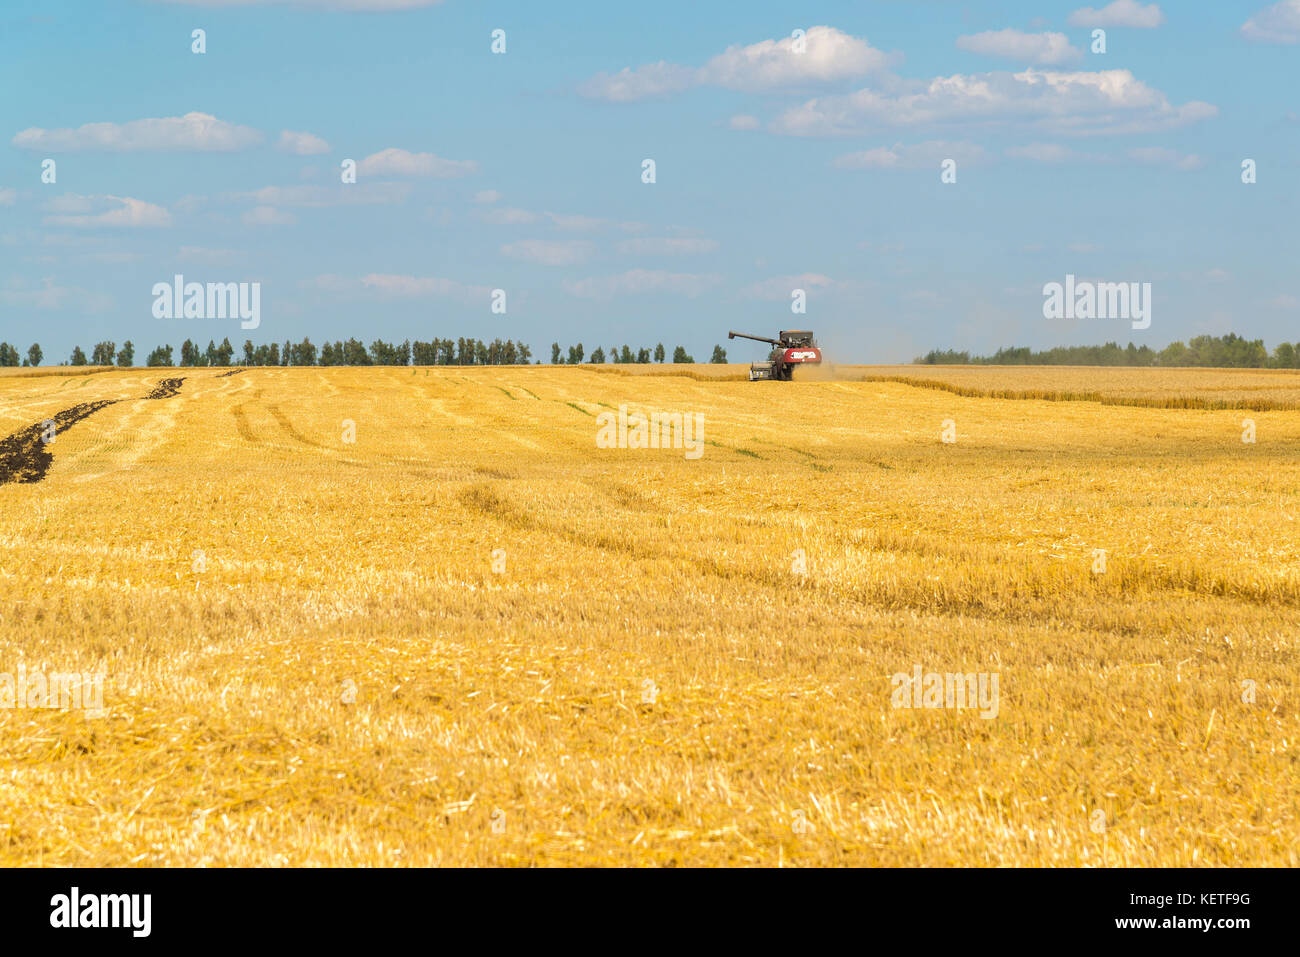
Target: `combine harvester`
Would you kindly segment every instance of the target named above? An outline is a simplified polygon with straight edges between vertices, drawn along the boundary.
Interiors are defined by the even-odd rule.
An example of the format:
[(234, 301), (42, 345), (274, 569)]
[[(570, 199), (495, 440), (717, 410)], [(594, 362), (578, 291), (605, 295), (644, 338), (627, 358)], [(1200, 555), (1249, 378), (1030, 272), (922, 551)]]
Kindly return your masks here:
[(780, 381), (791, 381), (796, 364), (820, 365), (822, 358), (821, 350), (816, 346), (812, 331), (791, 330), (779, 332), (779, 338), (774, 339), (729, 331), (728, 339), (739, 337), (769, 343), (774, 347), (766, 363), (752, 363), (750, 371), (750, 381), (773, 379)]

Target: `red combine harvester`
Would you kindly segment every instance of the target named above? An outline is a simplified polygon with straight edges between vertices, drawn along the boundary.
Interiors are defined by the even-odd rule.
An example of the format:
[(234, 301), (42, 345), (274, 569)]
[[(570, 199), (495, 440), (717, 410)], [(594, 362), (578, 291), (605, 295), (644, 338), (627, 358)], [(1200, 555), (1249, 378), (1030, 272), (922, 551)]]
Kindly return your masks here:
[(818, 365), (822, 360), (821, 350), (816, 346), (812, 331), (791, 330), (779, 332), (779, 338), (774, 339), (729, 331), (728, 339), (739, 337), (769, 343), (774, 347), (766, 363), (752, 363), (750, 373), (750, 381), (773, 379), (779, 381), (791, 381), (795, 365), (802, 364)]

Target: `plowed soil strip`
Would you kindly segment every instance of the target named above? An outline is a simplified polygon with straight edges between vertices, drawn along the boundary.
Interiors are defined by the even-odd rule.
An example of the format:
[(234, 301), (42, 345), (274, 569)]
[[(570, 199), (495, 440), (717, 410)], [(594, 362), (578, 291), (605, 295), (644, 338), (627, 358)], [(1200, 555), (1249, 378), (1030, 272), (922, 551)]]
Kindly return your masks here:
[[(0, 441), (0, 484), (34, 484), (45, 478), (54, 459), (49, 447), (59, 434), (103, 408), (123, 400), (99, 400), (79, 404), (56, 414), (53, 419), (34, 424)], [(159, 399), (178, 395), (183, 378), (164, 379), (145, 399)], [(49, 442), (43, 441), (48, 428), (47, 421), (53, 421), (53, 431)]]

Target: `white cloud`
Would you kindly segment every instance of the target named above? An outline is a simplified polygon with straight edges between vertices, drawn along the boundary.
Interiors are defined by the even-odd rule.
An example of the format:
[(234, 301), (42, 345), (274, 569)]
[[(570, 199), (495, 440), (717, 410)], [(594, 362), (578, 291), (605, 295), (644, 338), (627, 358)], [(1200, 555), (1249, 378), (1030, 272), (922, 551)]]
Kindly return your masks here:
[(750, 131), (759, 129), (761, 124), (757, 117), (751, 115), (739, 114), (732, 117), (729, 121), (729, 128), (733, 130), (742, 131)]
[(271, 206), (258, 206), (243, 213), (240, 220), (247, 225), (294, 225), (298, 219), (290, 212)]
[(1163, 93), (1137, 80), (1130, 71), (1122, 69), (1097, 72), (1055, 72), (1030, 69), (1019, 73), (998, 72), (940, 77), (927, 81), (904, 81), (888, 92), (871, 89), (809, 100), (780, 116), (772, 128), (781, 134), (815, 136), (859, 134), (873, 128), (923, 126), (959, 123), (1017, 121), (1059, 133), (1075, 135), (1149, 132), (1182, 126), (1217, 114), (1217, 107), (1196, 100), (1174, 107)]
[(1204, 160), (1196, 154), (1183, 154), (1171, 149), (1159, 147), (1134, 148), (1127, 153), (1130, 158), (1140, 163), (1151, 165), (1170, 166), (1183, 171), (1199, 169), (1204, 166)]
[(1145, 6), (1133, 0), (1115, 0), (1099, 10), (1089, 7), (1085, 7), (1075, 10), (1068, 19), (1069, 25), (1080, 27), (1119, 27), (1152, 28), (1161, 26), (1165, 21), (1165, 17), (1158, 4), (1153, 3)]
[(316, 155), (330, 152), (331, 147), (324, 139), (308, 132), (284, 130), (280, 135), (277, 145), (278, 150), (298, 155)]
[(460, 161), (443, 159), (431, 153), (414, 153), (396, 148), (389, 148), (368, 156), (358, 164), (358, 172), (363, 175), (385, 174), (442, 178), (458, 178), (477, 172), (477, 164), (473, 161)]
[(251, 202), (255, 205), (307, 207), (316, 208), (353, 205), (389, 205), (403, 202), (410, 193), (410, 185), (402, 183), (378, 183), (344, 184), (340, 183), (329, 187), (312, 185), (286, 186), (268, 186), (252, 192), (230, 194), (235, 200)]
[(696, 68), (661, 61), (635, 68), (626, 68), (614, 74), (600, 73), (578, 86), (580, 95), (616, 102), (625, 102), (680, 92), (695, 86), (712, 86), (747, 92), (792, 88), (815, 83), (833, 82), (884, 70), (901, 59), (873, 48), (865, 41), (828, 26), (814, 26), (806, 30), (803, 53), (795, 52), (793, 37), (765, 41), (745, 46), (733, 46)]
[(582, 240), (522, 240), (501, 246), (501, 253), (511, 258), (549, 266), (573, 265), (585, 262), (593, 252), (593, 246), (590, 242)]
[(1294, 310), (1300, 308), (1300, 299), (1288, 293), (1283, 293), (1265, 302), (1264, 305), (1274, 308), (1289, 310)]
[(686, 274), (654, 270), (635, 269), (617, 275), (588, 278), (576, 281), (565, 281), (564, 286), (571, 294), (580, 298), (606, 300), (625, 295), (639, 295), (660, 293), (678, 295), (694, 298), (721, 282), (721, 277), (716, 275)]
[(502, 198), (502, 194), (498, 191), (494, 190), (481, 190), (474, 194), (473, 198), (473, 202), (480, 204), (489, 204), (497, 202)]
[(49, 203), (50, 210), (60, 215), (44, 217), (45, 224), (74, 227), (124, 227), (135, 228), (168, 227), (172, 225), (171, 215), (166, 208), (137, 199), (110, 195), (98, 196), (82, 196), (74, 194), (66, 194)]
[(1300, 0), (1282, 0), (1254, 15), (1244, 23), (1241, 29), (1241, 34), (1252, 41), (1282, 44), (1293, 44), (1300, 43)]
[(696, 255), (714, 252), (718, 247), (717, 241), (710, 239), (688, 238), (647, 238), (620, 241), (617, 245), (617, 250), (621, 253), (632, 255), (660, 256), (669, 255)]
[(696, 82), (741, 91), (782, 89), (813, 82), (827, 83), (884, 70), (898, 62), (898, 58), (873, 48), (865, 41), (828, 26), (813, 26), (806, 31), (803, 53), (794, 52), (795, 40), (791, 37), (775, 40), (767, 40), (747, 46), (734, 46), (708, 61), (700, 71)]
[(263, 134), (249, 127), (235, 125), (203, 113), (192, 112), (179, 117), (134, 120), (123, 124), (106, 122), (85, 124), (75, 129), (53, 129), (29, 128), (15, 135), (12, 142), (16, 147), (51, 152), (85, 150), (124, 151), (233, 151), (248, 148), (260, 142)]
[(907, 169), (938, 168), (944, 160), (954, 159), (960, 166), (980, 162), (986, 157), (982, 146), (966, 142), (928, 141), (908, 146), (898, 143), (891, 147), (880, 147), (837, 157), (831, 165), (843, 169)]
[(1077, 59), (1083, 54), (1071, 45), (1063, 33), (1025, 33), (1011, 28), (998, 31), (988, 31), (972, 35), (958, 37), (956, 44), (959, 49), (984, 55), (1013, 59), (1028, 63), (1047, 65), (1056, 65)]
[(0, 188), (0, 206), (11, 206), (15, 204), (17, 196), (17, 191), (12, 188)]
[(1231, 274), (1224, 269), (1215, 267), (1209, 270), (1205, 274), (1205, 278), (1212, 282), (1225, 282), (1231, 279)]

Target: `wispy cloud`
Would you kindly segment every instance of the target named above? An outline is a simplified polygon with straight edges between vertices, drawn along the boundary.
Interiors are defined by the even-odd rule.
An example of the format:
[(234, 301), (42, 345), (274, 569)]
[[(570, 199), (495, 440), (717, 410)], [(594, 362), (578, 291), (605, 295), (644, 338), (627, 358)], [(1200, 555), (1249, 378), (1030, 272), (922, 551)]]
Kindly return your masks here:
[(511, 258), (538, 264), (552, 266), (574, 265), (587, 261), (594, 250), (593, 244), (584, 240), (540, 240), (534, 239), (519, 241), (503, 245), (501, 249), (502, 254)]
[(890, 91), (864, 89), (852, 94), (814, 98), (786, 112), (774, 123), (774, 131), (791, 135), (822, 136), (860, 134), (873, 128), (1016, 122), (1071, 135), (1132, 133), (1175, 128), (1217, 115), (1217, 107), (1196, 100), (1175, 107), (1163, 93), (1137, 80), (1128, 69), (1093, 72), (1057, 72), (1029, 69), (1020, 73), (997, 72), (939, 77), (926, 82), (905, 82)]
[(1100, 9), (1085, 7), (1076, 10), (1070, 15), (1068, 22), (1071, 26), (1084, 27), (1113, 27), (1156, 28), (1165, 23), (1165, 17), (1158, 4), (1144, 5), (1133, 0), (1116, 0)]
[(281, 151), (297, 155), (316, 155), (328, 153), (332, 147), (322, 138), (308, 132), (284, 130), (280, 135), (276, 148)]
[(958, 37), (956, 44), (959, 49), (983, 55), (993, 56), (1042, 65), (1059, 65), (1082, 57), (1081, 51), (1071, 45), (1067, 37), (1061, 33), (1026, 33), (1012, 28)]
[(113, 298), (102, 291), (89, 291), (80, 287), (59, 285), (53, 277), (42, 278), (39, 286), (34, 286), (22, 279), (15, 277), (6, 282), (0, 289), (0, 304), (17, 308), (45, 310), (54, 310), (73, 308), (93, 313), (104, 312), (113, 306)]
[(711, 253), (718, 249), (717, 240), (698, 238), (651, 238), (647, 237), (620, 241), (616, 247), (620, 253), (645, 256), (664, 256), (697, 255)]
[(337, 274), (323, 274), (306, 281), (303, 286), (333, 295), (375, 295), (385, 299), (406, 299), (451, 298), (468, 304), (487, 303), (491, 292), (489, 287), (462, 283), (448, 278), (415, 276), (407, 274), (392, 274), (372, 273), (358, 278), (341, 276)]
[(107, 151), (165, 151), (226, 152), (246, 149), (260, 142), (263, 134), (249, 127), (236, 125), (204, 113), (192, 112), (183, 116), (136, 120), (121, 124), (108, 122), (88, 123), (76, 128), (46, 129), (32, 127), (13, 136), (12, 144), (20, 148), (53, 152), (94, 150)]
[(295, 225), (298, 219), (290, 212), (271, 206), (258, 206), (242, 214), (241, 221), (246, 225), (258, 226), (273, 225)]
[(168, 227), (172, 225), (171, 215), (166, 208), (141, 200), (129, 197), (68, 194), (51, 201), (48, 208), (55, 214), (44, 218), (45, 224), (82, 228), (107, 227), (145, 228)]
[(674, 273), (658, 270), (635, 269), (620, 274), (603, 277), (595, 277), (565, 282), (564, 287), (575, 297), (598, 300), (608, 300), (622, 296), (658, 294), (678, 295), (695, 298), (722, 282), (721, 276), (713, 275)]
[(1300, 43), (1300, 0), (1284, 0), (1260, 11), (1247, 20), (1241, 28), (1242, 35), (1251, 41), (1289, 45)]
[(903, 169), (938, 168), (943, 161), (951, 159), (962, 165), (977, 163), (983, 161), (986, 155), (982, 146), (967, 142), (929, 141), (912, 145), (896, 144), (891, 147), (881, 147), (840, 156), (833, 160), (833, 167), (845, 169)]
[(410, 185), (403, 183), (381, 183), (338, 184), (330, 186), (307, 185), (287, 186), (268, 186), (252, 192), (230, 194), (237, 201), (249, 201), (256, 205), (271, 206), (289, 206), (311, 208), (358, 205), (390, 205), (403, 202), (410, 194)]
[(399, 148), (388, 148), (364, 158), (358, 165), (358, 172), (363, 175), (381, 175), (386, 174), (406, 176), (441, 178), (457, 178), (477, 173), (478, 165), (473, 161), (448, 160), (431, 153), (413, 153)]

